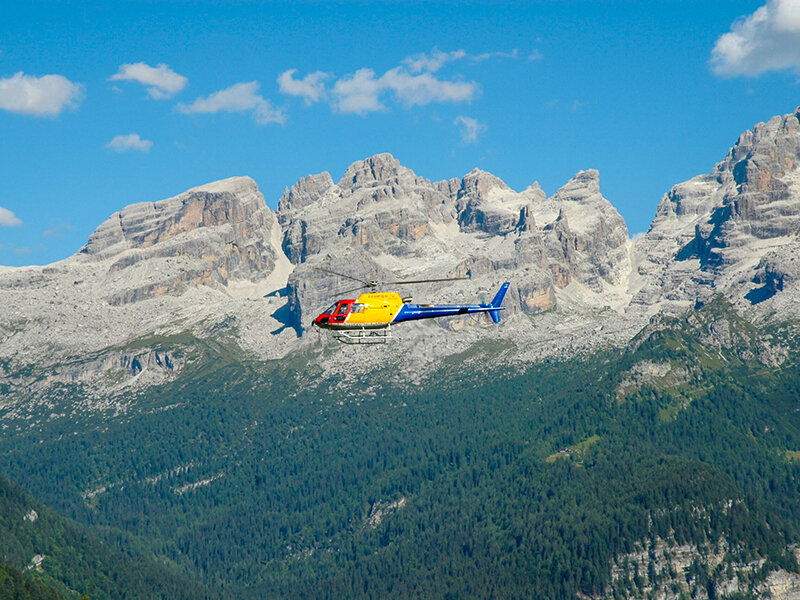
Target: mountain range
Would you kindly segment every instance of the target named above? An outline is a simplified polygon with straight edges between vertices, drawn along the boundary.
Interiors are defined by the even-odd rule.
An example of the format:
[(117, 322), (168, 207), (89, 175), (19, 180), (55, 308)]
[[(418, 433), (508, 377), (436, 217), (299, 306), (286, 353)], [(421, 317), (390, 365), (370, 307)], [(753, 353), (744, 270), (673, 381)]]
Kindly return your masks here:
[[(482, 339), (508, 340), (518, 348), (514, 359), (533, 360), (591, 350), (607, 345), (623, 346), (658, 313), (677, 314), (718, 294), (757, 319), (796, 315), (800, 219), (800, 111), (761, 123), (743, 134), (711, 172), (675, 186), (662, 198), (648, 232), (631, 240), (623, 218), (601, 192), (598, 171), (582, 170), (549, 198), (536, 183), (517, 193), (494, 175), (475, 169), (460, 179), (430, 182), (405, 167), (385, 153), (352, 164), (336, 184), (327, 172), (303, 178), (287, 189), (272, 212), (252, 178), (236, 177), (194, 188), (174, 198), (126, 206), (99, 226), (75, 255), (51, 265), (0, 269), (0, 303), (7, 308), (0, 316), (0, 381), (13, 390), (65, 380), (94, 382), (103, 388), (162, 381), (181, 368), (182, 361), (156, 345), (142, 341), (184, 334), (202, 338), (226, 329), (241, 348), (261, 359), (280, 359), (293, 352), (328, 343), (310, 330), (311, 319), (351, 282), (316, 269), (325, 268), (360, 278), (387, 280), (469, 276), (471, 281), (419, 286), (407, 291), (419, 301), (469, 302), (489, 294), (504, 280), (512, 281), (503, 325), (491, 328), (462, 317), (404, 327), (391, 351), (413, 370), (432, 365)], [(37, 376), (11, 377), (31, 365)]]
[[(25, 544), (0, 543), (1, 558), (20, 571), (38, 555), (46, 580), (66, 595), (94, 588), (105, 598), (115, 565), (138, 559), (178, 587), (187, 576), (228, 597), (529, 597), (532, 589), (554, 598), (800, 597), (798, 545), (800, 424), (797, 419), (800, 247), (800, 109), (745, 131), (712, 171), (676, 185), (661, 199), (648, 232), (631, 238), (623, 218), (601, 192), (598, 171), (582, 170), (549, 197), (536, 182), (518, 193), (492, 174), (476, 169), (459, 178), (431, 183), (385, 153), (352, 164), (336, 183), (328, 172), (307, 176), (288, 188), (272, 211), (252, 179), (238, 176), (193, 188), (176, 197), (126, 206), (103, 222), (74, 256), (46, 266), (0, 267), (0, 468), (56, 511), (51, 513), (8, 483), (15, 513), (59, 514), (77, 521), (119, 554), (96, 583), (58, 577), (66, 556), (86, 554), (77, 524), (55, 543), (33, 522), (0, 518), (0, 532), (27, 532)], [(503, 280), (512, 282), (500, 325), (464, 316), (402, 325), (387, 345), (352, 348), (309, 326), (317, 312), (352, 289), (354, 282), (327, 271), (370, 280), (470, 277), (466, 280), (410, 286), (402, 294), (424, 302), (472, 302), (491, 297)]]

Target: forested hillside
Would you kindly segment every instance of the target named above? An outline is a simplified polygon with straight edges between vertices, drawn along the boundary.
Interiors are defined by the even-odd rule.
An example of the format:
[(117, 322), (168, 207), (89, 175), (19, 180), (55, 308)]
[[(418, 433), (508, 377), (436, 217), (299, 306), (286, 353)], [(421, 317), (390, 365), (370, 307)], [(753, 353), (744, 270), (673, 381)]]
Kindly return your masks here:
[(0, 560), (0, 599), (5, 600), (60, 600), (64, 597), (52, 587), (45, 584), (33, 577), (25, 574), (5, 563)]
[[(361, 381), (318, 379), (314, 363), (327, 360), (324, 352), (274, 364), (251, 361), (226, 346), (209, 344), (178, 381), (127, 398), (124, 411), (78, 412), (80, 390), (64, 387), (58, 418), (49, 406), (26, 428), (4, 415), (10, 427), (0, 443), (0, 467), (60, 512), (92, 527), (106, 545), (147, 556), (237, 598), (464, 598), (574, 598), (576, 593), (624, 597), (647, 577), (612, 578), (612, 564), (641, 545), (698, 548), (697, 564), (686, 577), (651, 572), (648, 581), (710, 598), (715, 584), (736, 575), (739, 586), (754, 592), (772, 570), (799, 571), (791, 546), (800, 541), (800, 375), (790, 327), (757, 330), (719, 300), (677, 319), (654, 323), (625, 350), (514, 369), (493, 366), (493, 356), (515, 352), (511, 345), (474, 347), (418, 386), (387, 383), (390, 374), (379, 371)], [(80, 590), (76, 582), (44, 563), (47, 576)], [(391, 352), (390, 346), (353, 350), (354, 360), (372, 352)], [(723, 546), (722, 568), (702, 556)], [(117, 597), (98, 585), (91, 598)], [(132, 580), (128, 597), (145, 597)], [(26, 562), (36, 549), (25, 547)]]
[(134, 598), (191, 599), (212, 597), (206, 588), (150, 560), (141, 557), (134, 558), (112, 548), (100, 541), (83, 526), (57, 515), (34, 500), (6, 478), (0, 475), (0, 598), (12, 600), (78, 598)]

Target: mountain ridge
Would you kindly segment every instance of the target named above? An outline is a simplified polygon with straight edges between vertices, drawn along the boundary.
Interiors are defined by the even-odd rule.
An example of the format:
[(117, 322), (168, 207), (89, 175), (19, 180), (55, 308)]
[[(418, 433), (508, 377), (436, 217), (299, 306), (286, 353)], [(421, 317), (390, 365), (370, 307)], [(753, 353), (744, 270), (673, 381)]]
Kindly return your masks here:
[[(288, 188), (272, 212), (252, 178), (230, 178), (196, 187), (169, 199), (127, 206), (102, 223), (76, 255), (44, 267), (0, 268), (0, 303), (12, 307), (0, 320), (0, 383), (23, 390), (33, 382), (11, 376), (32, 362), (58, 363), (100, 357), (104, 368), (89, 367), (85, 380), (138, 377), (125, 367), (133, 358), (117, 351), (141, 340), (187, 334), (201, 338), (227, 331), (245, 351), (268, 361), (327, 342), (309, 332), (309, 322), (347, 283), (316, 269), (321, 266), (362, 278), (384, 279), (470, 276), (472, 281), (414, 288), (427, 301), (469, 302), (491, 293), (501, 280), (512, 281), (502, 326), (488, 328), (462, 317), (405, 326), (393, 347), (409, 361), (409, 369), (421, 368), (464, 350), (482, 338), (510, 340), (520, 348), (519, 358), (527, 361), (610, 345), (623, 346), (658, 313), (677, 314), (718, 294), (758, 320), (779, 314), (795, 316), (800, 243), (800, 109), (746, 131), (712, 172), (675, 185), (660, 201), (648, 232), (631, 241), (623, 218), (602, 194), (597, 170), (580, 171), (549, 198), (536, 183), (517, 193), (492, 174), (475, 168), (461, 178), (432, 182), (417, 175), (388, 153), (353, 162), (336, 184), (328, 172), (306, 176)], [(149, 359), (153, 366), (136, 386), (170, 378), (170, 370)]]

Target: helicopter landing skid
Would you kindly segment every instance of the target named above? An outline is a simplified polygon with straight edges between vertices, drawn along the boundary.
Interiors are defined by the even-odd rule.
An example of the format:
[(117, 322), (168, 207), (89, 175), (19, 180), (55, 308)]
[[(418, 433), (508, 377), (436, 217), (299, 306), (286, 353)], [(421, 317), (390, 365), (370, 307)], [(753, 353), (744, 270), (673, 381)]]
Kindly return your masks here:
[(368, 329), (364, 328), (352, 330), (341, 330), (336, 332), (333, 336), (337, 341), (348, 344), (378, 344), (385, 343), (392, 338), (391, 328), (389, 326), (379, 329)]

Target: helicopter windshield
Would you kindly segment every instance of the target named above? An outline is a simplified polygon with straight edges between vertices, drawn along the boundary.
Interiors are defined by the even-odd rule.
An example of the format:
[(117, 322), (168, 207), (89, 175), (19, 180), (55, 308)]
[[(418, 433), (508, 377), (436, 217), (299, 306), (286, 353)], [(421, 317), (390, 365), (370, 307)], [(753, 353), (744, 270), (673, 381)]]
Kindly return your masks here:
[(333, 304), (322, 313), (325, 314), (334, 314), (335, 311), (337, 306), (336, 304)]
[(343, 314), (347, 313), (349, 306), (347, 303), (342, 303), (341, 305), (340, 303), (338, 310), (336, 314), (342, 315)]

